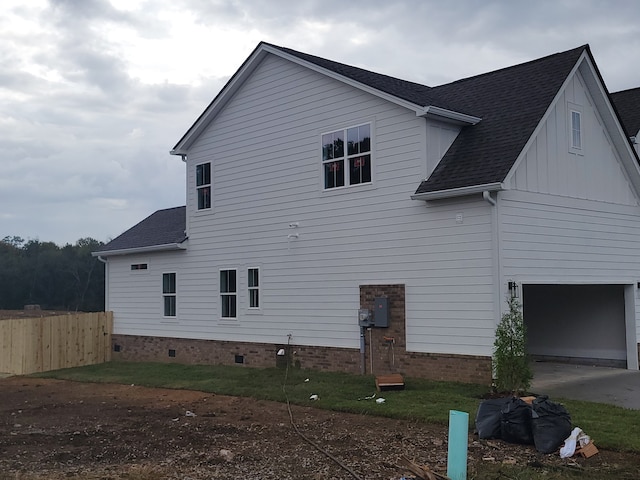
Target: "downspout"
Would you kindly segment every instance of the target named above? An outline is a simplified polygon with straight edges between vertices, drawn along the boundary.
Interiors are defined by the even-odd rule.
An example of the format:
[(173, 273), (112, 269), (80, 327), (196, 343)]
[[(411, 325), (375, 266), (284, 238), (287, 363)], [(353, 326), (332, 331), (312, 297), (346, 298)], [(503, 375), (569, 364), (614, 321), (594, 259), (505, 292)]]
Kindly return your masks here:
[[(491, 205), (491, 221), (494, 227), (492, 235), (493, 245), (492, 249), (494, 274), (493, 278), (494, 300), (494, 321), (497, 327), (501, 314), (502, 285), (501, 278), (501, 258), (500, 235), (500, 228), (497, 201), (497, 197), (498, 193), (496, 193), (496, 199), (494, 199), (489, 191), (483, 191), (482, 196), (485, 201)], [(495, 367), (492, 356), (492, 378), (495, 378)]]
[(492, 206), (496, 206), (496, 200), (493, 199), (489, 191), (483, 191), (483, 199), (492, 205)]
[(105, 265), (105, 289), (104, 293), (105, 295), (105, 299), (104, 312), (109, 311), (109, 301), (108, 303), (109, 298), (108, 294), (109, 288), (109, 277), (108, 273), (109, 273), (108, 263), (107, 259), (106, 259), (99, 255), (98, 254), (97, 259)]

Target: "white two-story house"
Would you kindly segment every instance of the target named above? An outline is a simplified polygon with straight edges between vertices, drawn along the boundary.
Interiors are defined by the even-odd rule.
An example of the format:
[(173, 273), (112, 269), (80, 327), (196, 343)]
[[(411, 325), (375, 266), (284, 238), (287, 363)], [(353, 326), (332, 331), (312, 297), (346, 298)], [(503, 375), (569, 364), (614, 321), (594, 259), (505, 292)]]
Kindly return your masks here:
[(284, 350), (287, 360), (300, 367), (380, 374), (394, 372), (423, 377), (481, 383), (490, 382), (494, 334), (509, 295), (518, 297), (523, 305), (530, 354), (540, 358), (587, 362), (637, 369), (640, 332), (640, 173), (638, 157), (587, 46), (433, 88), (261, 42), (171, 151), (186, 167), (186, 206), (158, 211), (95, 252), (106, 262), (106, 309), (114, 312), (113, 357), (122, 359), (271, 366), (278, 363), (277, 351)]

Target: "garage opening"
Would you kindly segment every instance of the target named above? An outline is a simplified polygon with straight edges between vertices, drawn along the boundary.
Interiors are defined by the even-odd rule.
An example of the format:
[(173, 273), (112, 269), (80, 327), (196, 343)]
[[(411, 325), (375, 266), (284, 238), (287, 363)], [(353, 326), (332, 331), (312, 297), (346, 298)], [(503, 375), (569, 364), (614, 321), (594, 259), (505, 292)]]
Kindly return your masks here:
[(524, 320), (527, 328), (527, 352), (536, 360), (554, 361), (623, 368), (627, 368), (627, 358), (624, 285), (551, 285), (530, 284), (522, 286), (522, 299)]

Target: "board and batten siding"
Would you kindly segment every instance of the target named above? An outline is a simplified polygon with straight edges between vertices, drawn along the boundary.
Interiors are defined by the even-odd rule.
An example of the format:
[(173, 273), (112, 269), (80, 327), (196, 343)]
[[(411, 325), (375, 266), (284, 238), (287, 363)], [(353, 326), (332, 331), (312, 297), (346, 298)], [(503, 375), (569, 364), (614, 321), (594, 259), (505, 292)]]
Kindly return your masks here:
[[(611, 139), (588, 91), (580, 74), (576, 73), (568, 83), (540, 130), (519, 164), (510, 182), (510, 188), (519, 190), (627, 205), (638, 205), (638, 201), (615, 150)], [(584, 146), (582, 154), (572, 153), (569, 148), (570, 136), (569, 113), (571, 106), (582, 107), (582, 138)]]
[[(187, 156), (187, 208), (188, 250), (148, 255), (152, 279), (143, 281), (125, 272), (132, 260), (110, 259), (111, 288), (121, 290), (110, 298), (124, 295), (121, 306), (114, 306), (118, 334), (142, 335), (249, 342), (286, 343), (290, 333), (294, 344), (359, 348), (358, 308), (360, 284), (406, 284), (407, 350), (412, 351), (454, 354), (491, 355), (496, 315), (493, 289), (492, 210), (479, 196), (469, 199), (443, 200), (429, 205), (409, 198), (429, 170), (427, 158), (443, 152), (457, 130), (435, 124), (406, 109), (285, 60), (268, 55), (195, 142)], [(323, 192), (321, 162), (321, 133), (371, 122), (372, 132), (372, 184)], [(219, 270), (231, 268), (238, 271), (238, 319), (220, 319)], [(160, 273), (173, 270), (178, 272), (178, 313), (175, 324), (161, 319)], [(212, 162), (212, 209), (196, 211), (195, 166), (204, 162)], [(247, 268), (260, 268), (260, 310), (248, 309)]]
[[(529, 284), (624, 284), (633, 288), (640, 279), (640, 250), (637, 245), (640, 234), (640, 210), (636, 194), (631, 186), (610, 137), (578, 72), (564, 90), (523, 157), (510, 181), (511, 190), (500, 193), (498, 198), (501, 284), (511, 280)], [(570, 153), (569, 142), (568, 104), (579, 105), (582, 109), (584, 151), (581, 155)], [(635, 320), (635, 342), (640, 336), (640, 322)], [(635, 313), (640, 311), (640, 299), (635, 295)]]

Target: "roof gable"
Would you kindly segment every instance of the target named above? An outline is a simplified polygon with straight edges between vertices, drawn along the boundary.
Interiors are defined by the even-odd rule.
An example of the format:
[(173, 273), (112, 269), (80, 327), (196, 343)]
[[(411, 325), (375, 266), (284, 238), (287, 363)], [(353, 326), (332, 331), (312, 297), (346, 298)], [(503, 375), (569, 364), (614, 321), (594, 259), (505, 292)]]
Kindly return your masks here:
[(464, 108), (453, 99), (440, 98), (431, 94), (432, 88), (424, 85), (381, 74), (267, 43), (261, 42), (169, 153), (176, 155), (185, 155), (188, 149), (242, 85), (267, 55), (272, 54), (315, 70), (370, 93), (415, 111), (417, 115), (439, 117), (458, 124), (476, 124), (480, 119)]
[(453, 98), (468, 105), (473, 112), (482, 118), (481, 122), (472, 127), (465, 127), (444, 156), (429, 178), (422, 182), (415, 194), (421, 194), (438, 191), (460, 189), (474, 185), (494, 185), (502, 182), (509, 172), (567, 78), (588, 46), (581, 47), (529, 62), (447, 84), (433, 89), (433, 93), (446, 99)]
[(186, 220), (186, 206), (181, 206), (157, 211), (103, 246), (93, 254), (104, 256), (147, 251), (179, 249), (181, 244), (186, 240), (185, 232)]

